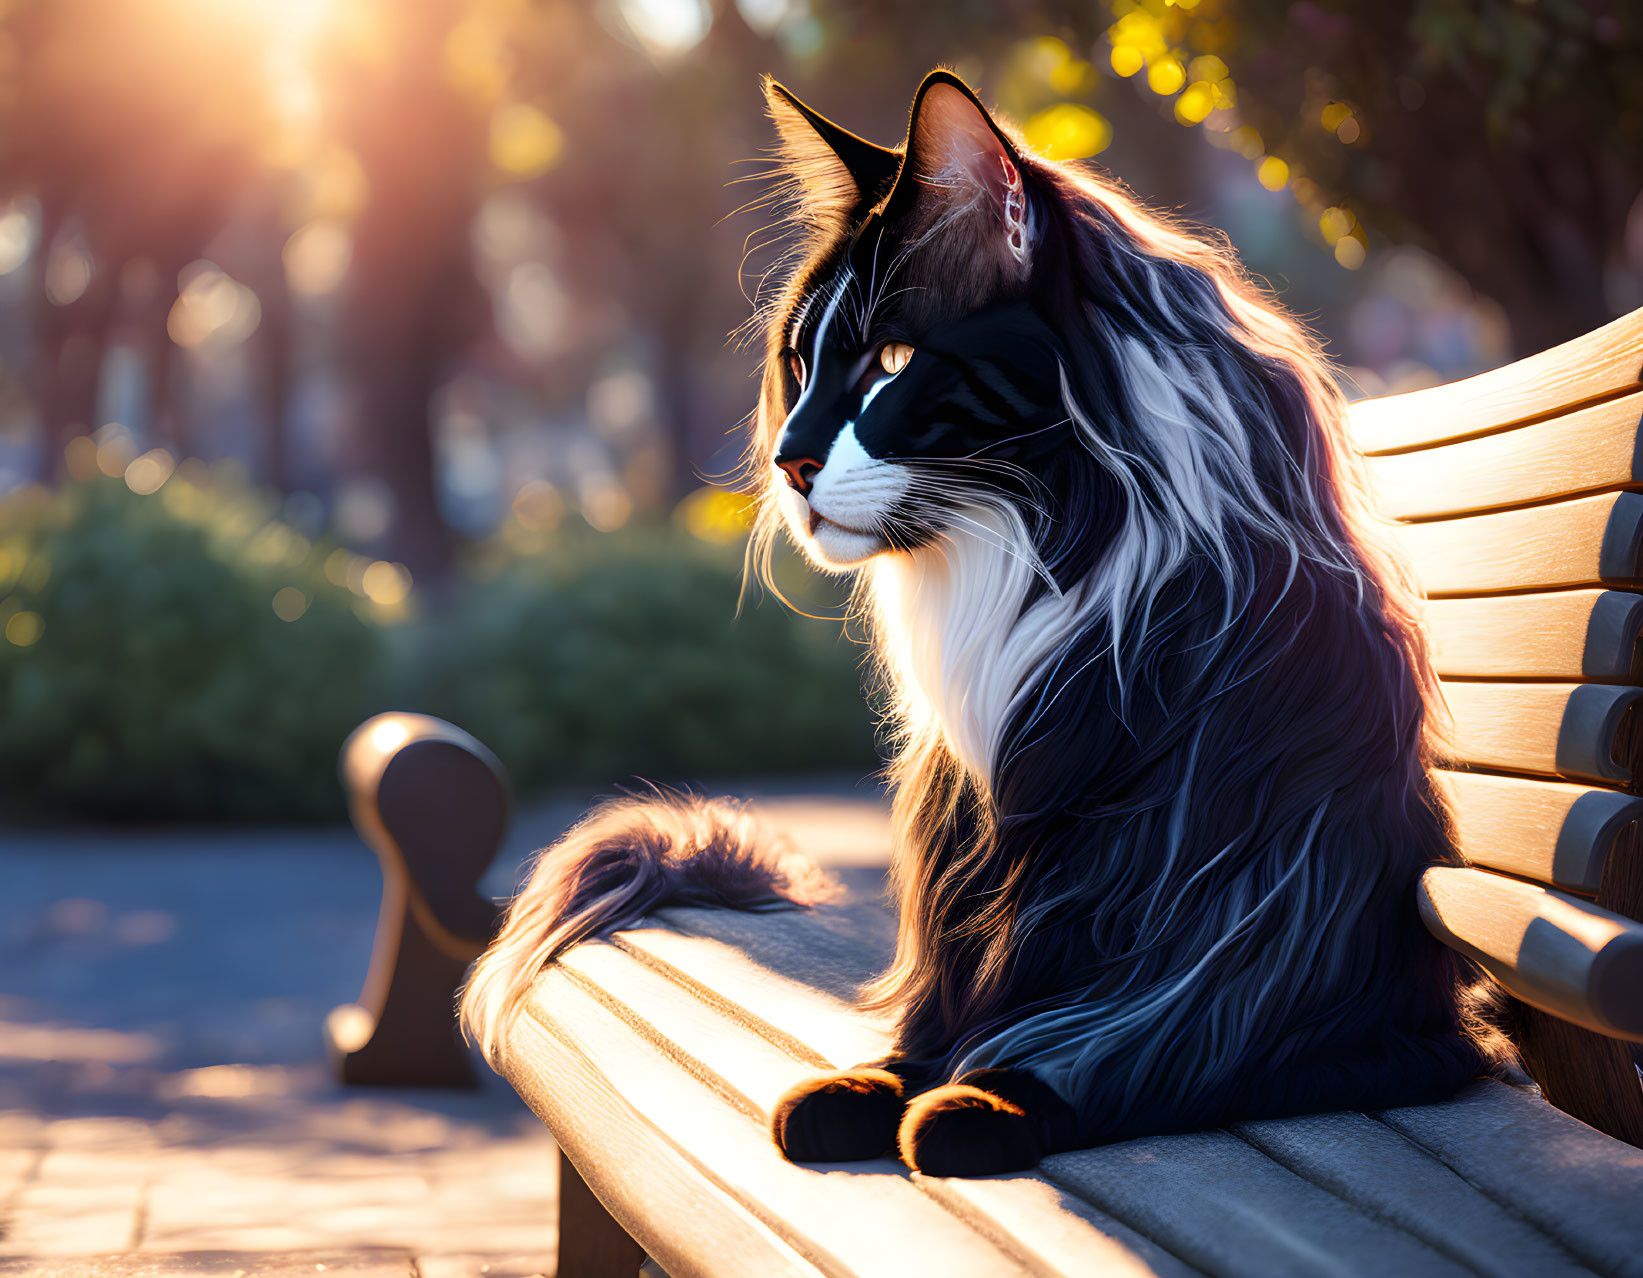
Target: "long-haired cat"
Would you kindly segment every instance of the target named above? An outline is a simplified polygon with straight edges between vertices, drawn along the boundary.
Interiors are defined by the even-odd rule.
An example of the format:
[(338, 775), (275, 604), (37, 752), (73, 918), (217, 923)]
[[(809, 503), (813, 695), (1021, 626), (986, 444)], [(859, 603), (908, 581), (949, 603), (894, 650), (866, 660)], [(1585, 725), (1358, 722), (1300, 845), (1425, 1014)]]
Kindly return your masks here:
[[(825, 120), (774, 83), (767, 86), (806, 254), (768, 315), (768, 355), (751, 453), (763, 495), (765, 546), (781, 525), (821, 570), (856, 574), (877, 665), (894, 703), (896, 958), (866, 997), (896, 1014), (894, 1055), (796, 1087), (773, 1115), (774, 1138), (794, 1160), (862, 1159), (896, 1148), (911, 1167), (942, 1175), (1025, 1168), (1050, 1151), (1243, 1119), (1434, 1101), (1507, 1056), (1510, 1047), (1468, 1016), (1463, 964), (1420, 926), (1414, 888), (1424, 867), (1458, 860), (1429, 780), (1427, 705), (1435, 687), (1404, 576), (1377, 547), (1345, 439), (1343, 402), (1311, 338), (1248, 282), (1226, 250), (1175, 229), (1093, 174), (1033, 156), (951, 74), (935, 72), (918, 89), (904, 146), (882, 149)], [(758, 908), (812, 899), (815, 876), (766, 847), (727, 806), (631, 802), (601, 810), (545, 855), (464, 994), (464, 1017), (493, 1057), (534, 973), (564, 947), (674, 901)]]

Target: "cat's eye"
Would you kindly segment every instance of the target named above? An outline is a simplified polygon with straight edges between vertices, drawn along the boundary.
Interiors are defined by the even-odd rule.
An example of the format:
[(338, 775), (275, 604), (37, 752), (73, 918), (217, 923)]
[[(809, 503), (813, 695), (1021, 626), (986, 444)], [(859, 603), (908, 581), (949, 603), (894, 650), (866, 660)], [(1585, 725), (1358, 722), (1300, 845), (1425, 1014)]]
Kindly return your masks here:
[(805, 384), (806, 370), (802, 357), (797, 352), (790, 352), (787, 357), (789, 371), (797, 384), (802, 388)]
[(879, 364), (885, 372), (893, 376), (901, 372), (913, 355), (914, 349), (911, 345), (899, 342), (890, 342), (881, 347), (879, 353)]

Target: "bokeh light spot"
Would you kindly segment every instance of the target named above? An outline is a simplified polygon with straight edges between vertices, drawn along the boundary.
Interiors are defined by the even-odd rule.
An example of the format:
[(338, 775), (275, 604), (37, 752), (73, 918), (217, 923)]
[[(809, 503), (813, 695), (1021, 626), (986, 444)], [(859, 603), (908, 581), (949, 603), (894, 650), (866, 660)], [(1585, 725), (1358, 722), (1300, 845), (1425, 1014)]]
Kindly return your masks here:
[(285, 586), (275, 593), (272, 600), (272, 608), (276, 616), (283, 622), (294, 622), (303, 616), (307, 610), (310, 602), (306, 594), (294, 586)]
[(1109, 146), (1112, 138), (1112, 126), (1106, 118), (1089, 107), (1074, 103), (1061, 103), (1039, 112), (1029, 118), (1024, 127), (1025, 140), (1032, 149), (1052, 160), (1075, 160), (1099, 154)]
[(261, 306), (254, 292), (230, 277), (211, 262), (201, 260), (184, 269), (180, 276), (180, 291), (167, 318), (167, 331), (174, 342), (187, 350), (209, 343), (220, 350), (235, 346), (255, 332), (261, 320)]
[(1176, 101), (1174, 110), (1177, 121), (1185, 125), (1195, 125), (1203, 121), (1215, 107), (1215, 93), (1212, 84), (1200, 81), (1192, 84), (1184, 91)]
[(386, 607), (391, 607), (401, 603), (408, 597), (412, 584), (411, 575), (404, 565), (380, 560), (371, 563), (364, 571), (361, 581), (364, 595), (374, 603)]
[(704, 487), (685, 497), (676, 508), (675, 518), (692, 536), (714, 545), (730, 545), (745, 538), (752, 526), (756, 503), (747, 495), (720, 488)]
[(1128, 78), (1140, 71), (1145, 66), (1145, 59), (1141, 51), (1136, 46), (1128, 44), (1114, 45), (1110, 58), (1110, 63), (1114, 72), (1122, 77)]
[(170, 453), (162, 448), (154, 448), (134, 459), (124, 468), (124, 480), (133, 493), (146, 496), (158, 491), (171, 476), (175, 468), (175, 462)]
[(1186, 79), (1185, 71), (1180, 62), (1173, 58), (1166, 58), (1152, 64), (1148, 72), (1148, 86), (1156, 93), (1162, 96), (1172, 95), (1181, 89)]
[(529, 531), (547, 531), (557, 526), (563, 517), (565, 508), (564, 499), (554, 485), (544, 480), (537, 479), (528, 481), (520, 487), (513, 500), (512, 511), (518, 523)]
[(1258, 181), (1267, 190), (1276, 192), (1281, 190), (1287, 185), (1289, 178), (1289, 166), (1285, 161), (1274, 156), (1266, 156), (1257, 163), (1256, 176)]
[(333, 220), (315, 219), (298, 228), (288, 239), (282, 251), (282, 261), (288, 285), (298, 296), (318, 297), (333, 293), (345, 279), (352, 257), (352, 240), (344, 226)]
[(1353, 236), (1349, 235), (1338, 240), (1334, 247), (1334, 256), (1339, 265), (1349, 270), (1357, 270), (1362, 266), (1366, 256), (1366, 249), (1362, 241)]
[(500, 108), (490, 117), (489, 152), (492, 163), (501, 171), (517, 179), (532, 179), (551, 168), (562, 155), (565, 137), (559, 126), (543, 111), (527, 103), (513, 103)]
[(24, 610), (15, 613), (6, 621), (4, 633), (7, 640), (14, 645), (27, 648), (38, 642), (44, 632), (44, 624), (39, 614), (32, 611)]

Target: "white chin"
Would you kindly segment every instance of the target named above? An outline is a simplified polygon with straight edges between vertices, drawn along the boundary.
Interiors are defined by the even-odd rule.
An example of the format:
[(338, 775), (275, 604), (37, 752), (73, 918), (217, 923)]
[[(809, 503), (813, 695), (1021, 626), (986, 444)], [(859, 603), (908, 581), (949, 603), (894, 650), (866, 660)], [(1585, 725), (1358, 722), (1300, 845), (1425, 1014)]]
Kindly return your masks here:
[(854, 567), (889, 549), (888, 543), (876, 534), (855, 531), (827, 522), (820, 522), (813, 533), (807, 534), (802, 543), (807, 553), (823, 568), (836, 570)]

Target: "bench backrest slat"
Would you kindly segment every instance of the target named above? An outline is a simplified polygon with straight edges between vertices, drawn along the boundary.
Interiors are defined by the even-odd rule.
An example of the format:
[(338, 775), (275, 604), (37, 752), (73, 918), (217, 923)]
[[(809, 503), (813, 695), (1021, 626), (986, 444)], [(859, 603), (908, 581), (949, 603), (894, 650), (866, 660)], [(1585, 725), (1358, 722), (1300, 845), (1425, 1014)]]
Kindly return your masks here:
[(1643, 690), (1629, 685), (1537, 683), (1445, 682), (1441, 686), (1453, 722), (1442, 754), (1450, 762), (1493, 770), (1563, 778), (1624, 786), (1632, 781), (1630, 766), (1617, 748), (1627, 712), (1643, 700)]
[(1442, 676), (1453, 678), (1509, 678), (1578, 681), (1633, 682), (1638, 639), (1643, 635), (1643, 594), (1613, 590), (1578, 590), (1553, 593), (1427, 600), (1423, 615), (1432, 644), (1435, 670)]
[(1643, 1039), (1643, 1001), (1637, 998), (1638, 983), (1643, 981), (1643, 927), (1626, 918), (1535, 885), (1478, 870), (1441, 867), (1426, 871), (1419, 903), (1428, 928), (1453, 947), (1481, 961), (1519, 998), (1551, 1013), (1619, 1037)]
[(1440, 447), (1367, 459), (1367, 469), (1375, 501), (1382, 513), (1401, 519), (1419, 519), (1466, 514), (1643, 483), (1643, 457), (1639, 451), (1639, 427), (1643, 417), (1642, 391), (1539, 422)]
[(1446, 596), (1639, 582), (1638, 552), (1643, 548), (1643, 493), (1626, 492), (1578, 498), (1552, 504), (1435, 522), (1398, 525), (1395, 533), (1428, 596)]
[(1515, 424), (1538, 420), (1576, 406), (1636, 389), (1643, 378), (1643, 310), (1638, 310), (1584, 336), (1537, 355), (1462, 381), (1415, 392), (1359, 402), (1351, 407), (1354, 442), (1365, 454), (1385, 453), (1467, 438)]
[(1433, 776), (1453, 815), (1458, 846), (1469, 861), (1580, 894), (1595, 895), (1618, 834), (1629, 823), (1643, 817), (1643, 798), (1612, 790), (1576, 784), (1440, 769)]

